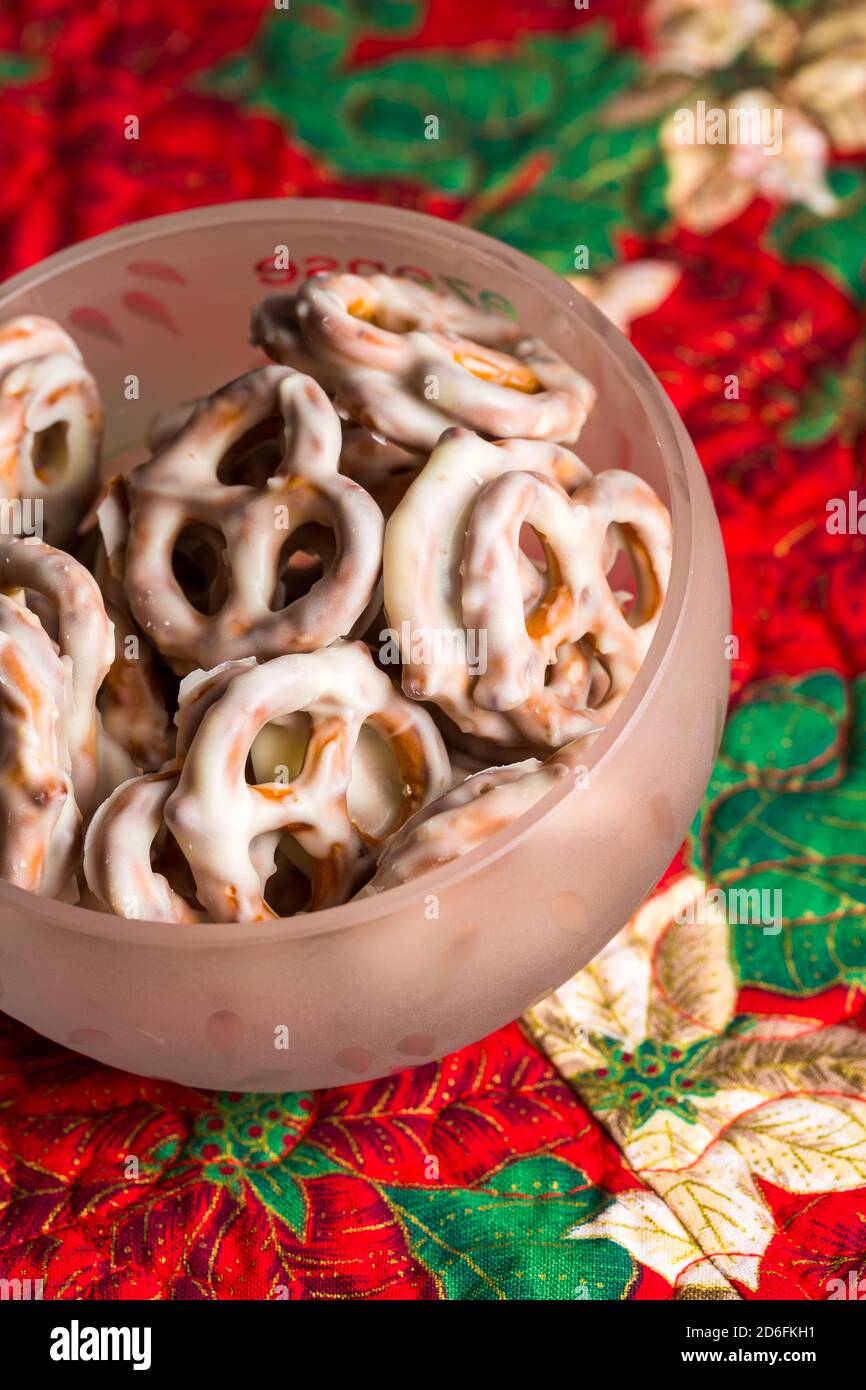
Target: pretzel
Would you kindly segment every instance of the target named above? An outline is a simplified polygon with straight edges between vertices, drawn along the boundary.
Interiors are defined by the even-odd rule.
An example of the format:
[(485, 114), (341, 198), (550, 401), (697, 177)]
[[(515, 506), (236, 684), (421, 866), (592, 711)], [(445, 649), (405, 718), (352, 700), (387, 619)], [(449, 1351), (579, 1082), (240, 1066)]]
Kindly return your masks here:
[(123, 559), (128, 531), (128, 503), (123, 479), (113, 478), (107, 486), (97, 511), (98, 531), (91, 569), (103, 595), (106, 611), (114, 630), (114, 657), (96, 700), (105, 730), (125, 750), (136, 766), (147, 771), (159, 770), (172, 754), (174, 741), (163, 693), (158, 679), (153, 648), (133, 620), (123, 585)]
[[(348, 633), (372, 597), (380, 569), (383, 520), (377, 505), (358, 485), (338, 473), (341, 438), (339, 420), (318, 384), (288, 368), (266, 367), (236, 379), (197, 406), (189, 420), (150, 461), (135, 468), (129, 477), (130, 517), (125, 562), (125, 587), (133, 615), (161, 652), (180, 673), (248, 655), (263, 659), (293, 651), (311, 651)], [(281, 556), (290, 539), (309, 527), (333, 533), (333, 561), (309, 591), (292, 598), (281, 609)], [(196, 609), (173, 572), (172, 561), (182, 535), (194, 527), (191, 562), (200, 573), (205, 612)], [(262, 440), (253, 438), (252, 452), (244, 445), (252, 432), (273, 427), (275, 417), (287, 440), (272, 477), (249, 481), (249, 468), (260, 469)], [(241, 481), (221, 482), (220, 467), (240, 465)]]
[(448, 425), (460, 424), (489, 435), (572, 442), (576, 440), (596, 398), (592, 385), (539, 339), (525, 337), (507, 317), (472, 307), (455, 296), (439, 294), (412, 280), (377, 274), (368, 278), (340, 273), (313, 276), (294, 296), (271, 296), (253, 313), (252, 340), (275, 360), (314, 374), (333, 396), (339, 409), (375, 433), (405, 448), (429, 452)]
[(26, 360), (57, 354), (63, 354), (80, 361), (81, 353), (72, 337), (56, 322), (44, 317), (32, 315), (21, 315), (0, 324), (0, 375)]
[(55, 619), (59, 654), (67, 673), (68, 695), (65, 706), (65, 726), (76, 799), (82, 812), (86, 815), (108, 790), (136, 770), (103, 728), (97, 709), (97, 694), (114, 658), (113, 631), (97, 583), (84, 566), (67, 553), (32, 538), (0, 540), (0, 589), (7, 592), (22, 590), (48, 605)]
[(416, 878), (467, 853), (516, 820), (570, 774), (567, 766), (551, 760), (544, 764), (534, 758), (509, 765), (477, 772), (416, 812), (386, 844), (380, 854), (375, 874), (358, 896), (381, 892)]
[(349, 425), (344, 427), (340, 463), (340, 471), (364, 488), (374, 499), (387, 519), (426, 461), (425, 456), (411, 452), (373, 435), (361, 426)]
[[(555, 479), (540, 447), (524, 442), (492, 445), (465, 431), (448, 431), (388, 523), (384, 550), (385, 606), (392, 627), (422, 636), (449, 633), (486, 640), (484, 669), (471, 670), (467, 642), (454, 644), (445, 658), (434, 661), (404, 655), (403, 688), (413, 698), (433, 701), (465, 733), (499, 744), (556, 747), (604, 726), (619, 707), (649, 646), (665, 593), (670, 564), (670, 519), (652, 489), (634, 474), (614, 469), (594, 477), (587, 472), (570, 497)], [(540, 538), (546, 558), (541, 593), (528, 599), (520, 561), (522, 528), (529, 525)], [(606, 578), (619, 547), (628, 552), (638, 581), (636, 602), (627, 619)]]
[(184, 681), (175, 720), (177, 727), (177, 754), (159, 770), (137, 776), (123, 783), (102, 803), (91, 820), (85, 840), (83, 865), (86, 883), (99, 905), (129, 919), (164, 920), (187, 923), (209, 920), (209, 915), (194, 904), (195, 886), (178, 847), (165, 826), (164, 813), (167, 800), (177, 787), (181, 765), (204, 714), (238, 671), (256, 665), (253, 658), (243, 661), (227, 663), (210, 673), (197, 673)]
[[(276, 915), (264, 899), (260, 872), (249, 849), (264, 836), (290, 834), (310, 860), (312, 909), (347, 900), (380, 841), (421, 805), (449, 786), (450, 772), (446, 751), (428, 713), (405, 700), (373, 663), (363, 644), (340, 643), (314, 653), (289, 655), (231, 673), (223, 689), (212, 687), (225, 679), (222, 672), (213, 673), (191, 693), (208, 702), (184, 760), (177, 788), (166, 801), (165, 820), (193, 871), (199, 901), (216, 920), (263, 920)], [(395, 794), (384, 795), (386, 784), (368, 764), (369, 755), (358, 743), (365, 724), (380, 737), (396, 762), (399, 779)], [(271, 723), (286, 725), (286, 780), (273, 780), (274, 767), (266, 768), (270, 747), (255, 749), (258, 736)], [(358, 759), (386, 804), (377, 806), (374, 823), (350, 805), (350, 782), (356, 778)], [(248, 786), (244, 773), (251, 750), (258, 777), (267, 769), (268, 779)], [(309, 734), (298, 764), (299, 714), (308, 716)]]
[(41, 533), (54, 543), (63, 543), (72, 533), (79, 517), (95, 493), (98, 480), (104, 413), (99, 391), (73, 340), (57, 325), (46, 319), (26, 317), (9, 321), (0, 328), (0, 493), (8, 502), (21, 499), (42, 505)]
[(101, 904), (128, 919), (163, 920), (185, 923), (207, 920), (207, 914), (192, 906), (151, 863), (153, 847), (163, 829), (163, 816), (166, 801), (177, 785), (178, 775), (174, 768), (142, 775), (125, 782), (98, 808), (88, 828), (84, 851), (84, 873), (88, 886)]
[(5, 594), (0, 594), (0, 828), (0, 878), (44, 896), (54, 896), (65, 889), (74, 874), (80, 818), (72, 790), (64, 726), (66, 683), (64, 667), (36, 616)]

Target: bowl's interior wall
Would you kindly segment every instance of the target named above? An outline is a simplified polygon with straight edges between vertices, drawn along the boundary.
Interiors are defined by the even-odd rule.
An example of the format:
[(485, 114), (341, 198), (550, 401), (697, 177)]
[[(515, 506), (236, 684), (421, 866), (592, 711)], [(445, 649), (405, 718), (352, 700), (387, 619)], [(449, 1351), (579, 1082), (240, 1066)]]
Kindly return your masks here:
[(70, 266), (17, 294), (0, 296), (0, 315), (34, 311), (57, 319), (73, 333), (100, 385), (107, 406), (106, 473), (116, 470), (119, 455), (129, 464), (153, 414), (202, 395), (265, 359), (249, 342), (250, 311), (264, 296), (296, 288), (307, 276), (323, 269), (412, 274), (477, 303), (516, 317), (526, 334), (541, 336), (595, 383), (600, 398), (580, 441), (580, 454), (591, 468), (628, 467), (641, 474), (668, 501), (668, 490), (660, 447), (643, 405), (609, 341), (591, 325), (577, 335), (570, 302), (582, 302), (576, 290), (567, 297), (540, 287), (505, 247), (457, 243), (447, 223), (416, 226), (410, 243), (402, 230), (365, 226), (347, 203), (344, 219), (293, 217), (291, 208), (282, 216), (234, 219), (226, 207), (225, 221), (179, 231), (144, 225), (139, 240), (100, 251), (98, 256)]

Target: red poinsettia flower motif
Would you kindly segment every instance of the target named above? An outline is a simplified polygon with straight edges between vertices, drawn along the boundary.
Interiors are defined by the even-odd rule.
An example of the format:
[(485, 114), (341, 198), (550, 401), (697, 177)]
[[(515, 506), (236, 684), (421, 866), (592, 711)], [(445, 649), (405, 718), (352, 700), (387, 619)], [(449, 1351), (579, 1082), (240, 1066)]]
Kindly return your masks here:
[[(11, 88), (0, 89), (0, 129), (7, 134), (0, 142), (0, 275), (8, 275), (49, 254), (62, 244), (63, 230), (62, 212), (63, 176), (55, 163), (55, 123), (46, 106), (44, 87)], [(11, 131), (15, 131), (15, 139), (8, 138)]]
[[(680, 230), (659, 245), (628, 244), (629, 258), (652, 253), (680, 264), (684, 273), (664, 305), (664, 312), (634, 324), (632, 340), (658, 373), (675, 404), (698, 437), (751, 418), (773, 431), (797, 413), (797, 395), (821, 363), (840, 364), (857, 338), (861, 320), (853, 303), (820, 272), (812, 267), (786, 265), (758, 243), (767, 221), (768, 206), (755, 203), (741, 219), (707, 238)], [(737, 377), (725, 394), (728, 376)]]
[(126, 0), (121, 4), (98, 4), (77, 9), (60, 0), (19, 0), (6, 22), (12, 46), (24, 53), (78, 71), (82, 65), (98, 65), (107, 73), (121, 68), (143, 79), (158, 71), (161, 80), (175, 82), (249, 44), (267, 7), (266, 0), (233, 0), (232, 5), (203, 5), (194, 0)]
[(725, 538), (734, 604), (733, 632), (741, 646), (731, 665), (735, 691), (748, 679), (782, 671), (794, 674), (822, 665), (862, 670), (864, 650), (862, 608), (855, 597), (862, 587), (863, 549), (860, 536), (827, 536), (827, 502), (857, 487), (861, 471), (856, 421), (846, 421), (844, 376), (857, 377), (856, 347), (862, 327), (857, 307), (816, 268), (785, 264), (761, 243), (770, 210), (757, 202), (735, 223), (706, 238), (679, 229), (659, 242), (626, 241), (629, 260), (656, 257), (681, 268), (680, 278), (660, 308), (631, 323), (631, 339), (659, 377), (682, 416), (707, 472)]
[(0, 1278), (44, 1280), (44, 1298), (255, 1298), (352, 1297), (400, 1299), (513, 1296), (525, 1277), (528, 1297), (670, 1297), (670, 1284), (609, 1241), (606, 1265), (595, 1268), (597, 1242), (573, 1240), (573, 1232), (621, 1193), (639, 1186), (614, 1145), (552, 1065), (533, 1048), (515, 1024), (439, 1062), (373, 1082), (313, 1094), (211, 1095), (111, 1071), (57, 1047), (9, 1020), (0, 1026)]
[(777, 1230), (763, 1254), (755, 1297), (759, 1298), (866, 1301), (866, 1232), (863, 1220), (863, 1189), (803, 1196), (790, 1193), (759, 1178), (762, 1193), (776, 1220)]

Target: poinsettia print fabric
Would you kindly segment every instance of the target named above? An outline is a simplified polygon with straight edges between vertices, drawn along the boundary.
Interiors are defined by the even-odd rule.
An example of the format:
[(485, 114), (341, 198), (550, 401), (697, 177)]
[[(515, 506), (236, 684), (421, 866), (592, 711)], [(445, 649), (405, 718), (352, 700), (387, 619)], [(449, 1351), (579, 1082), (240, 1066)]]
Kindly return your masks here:
[[(828, 1299), (863, 1276), (866, 1241), (866, 517), (861, 518), (866, 420), (866, 0), (596, 0), (584, 11), (556, 0), (294, 0), (288, 11), (261, 0), (219, 3), (14, 0), (0, 12), (0, 271), (7, 276), (69, 243), (145, 216), (247, 197), (335, 195), (393, 203), (479, 226), (565, 274), (631, 338), (679, 409), (706, 469), (723, 529), (732, 582), (731, 712), (717, 766), (688, 840), (658, 889), (589, 967), (501, 1032), (443, 1060), (384, 1079), (314, 1094), (215, 1095), (120, 1074), (42, 1040), (11, 1019), (0, 1020), (0, 1279), (39, 1278), (49, 1299)], [(725, 139), (682, 138), (712, 120)], [(139, 116), (140, 139), (123, 138), (127, 115)], [(439, 117), (439, 140), (423, 139), (427, 115)], [(760, 147), (744, 133), (752, 119), (767, 138)]]

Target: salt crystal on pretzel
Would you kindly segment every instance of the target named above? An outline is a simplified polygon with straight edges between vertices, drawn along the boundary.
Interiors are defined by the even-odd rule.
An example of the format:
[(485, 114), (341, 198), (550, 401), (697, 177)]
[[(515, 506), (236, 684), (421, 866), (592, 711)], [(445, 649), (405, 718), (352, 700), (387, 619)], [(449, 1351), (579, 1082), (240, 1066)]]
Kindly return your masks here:
[(54, 543), (62, 543), (72, 534), (78, 519), (97, 490), (104, 412), (96, 382), (84, 365), (74, 341), (51, 320), (26, 317), (9, 321), (0, 328), (0, 493), (6, 500), (36, 503), (42, 508), (41, 533)]
[(468, 853), (523, 815), (553, 788), (567, 780), (570, 774), (568, 767), (553, 760), (543, 763), (534, 758), (506, 766), (478, 771), (418, 811), (385, 845), (379, 857), (375, 874), (358, 896), (364, 896), (398, 886)]
[(367, 278), (349, 274), (323, 274), (309, 278), (294, 296), (271, 296), (253, 313), (252, 340), (276, 360), (313, 373), (333, 396), (339, 408), (372, 431), (405, 448), (429, 452), (445, 428), (458, 423), (494, 437), (519, 437), (575, 442), (596, 398), (591, 384), (539, 339), (523, 337), (518, 327), (506, 316), (475, 308), (452, 295), (442, 295), (411, 280), (377, 274)]
[[(340, 643), (316, 652), (284, 656), (234, 673), (203, 714), (185, 759), (177, 788), (166, 802), (165, 819), (193, 872), (199, 900), (216, 920), (253, 921), (276, 916), (264, 898), (260, 869), (250, 851), (263, 835), (290, 835), (311, 859), (311, 908), (345, 901), (384, 835), (399, 826), (411, 813), (450, 784), (450, 769), (444, 745), (427, 711), (407, 701), (374, 664), (363, 644)], [(367, 726), (383, 740), (398, 768), (399, 786), (394, 799), (384, 778), (380, 783), (391, 804), (378, 808), (375, 826), (353, 820), (348, 797), (363, 727)], [(287, 767), (285, 780), (268, 779), (250, 786), (246, 780), (247, 761), (261, 732), (270, 724), (287, 724), (290, 742), (297, 737), (296, 715), (303, 715), (308, 728), (298, 771)]]
[[(468, 639), (435, 661), (404, 656), (403, 687), (412, 697), (434, 701), (463, 732), (498, 744), (558, 747), (607, 723), (626, 694), (653, 637), (670, 569), (671, 536), (669, 515), (650, 487), (634, 474), (612, 469), (595, 477), (587, 470), (570, 496), (556, 480), (540, 446), (523, 441), (493, 445), (463, 430), (448, 431), (388, 522), (384, 550), (385, 606), (391, 626), (420, 635), (454, 633)], [(637, 599), (628, 617), (606, 579), (618, 547), (628, 552), (638, 581)], [(540, 539), (547, 559), (539, 591), (528, 601), (520, 548), (527, 525)], [(608, 685), (599, 702), (590, 700), (601, 671)], [(469, 662), (470, 635), (484, 661)]]
[(46, 897), (64, 892), (74, 874), (80, 819), (71, 784), (65, 732), (66, 677), (64, 667), (36, 616), (6, 595), (0, 593), (0, 878)]
[(65, 710), (65, 722), (76, 800), (84, 815), (113, 787), (136, 769), (103, 729), (97, 708), (97, 694), (114, 657), (113, 630), (98, 586), (92, 575), (72, 556), (34, 538), (0, 539), (0, 589), (7, 591), (23, 590), (48, 603), (56, 618), (59, 654), (67, 673), (68, 695)]
[[(338, 473), (341, 439), (340, 421), (317, 382), (286, 368), (267, 366), (236, 379), (197, 406), (191, 417), (152, 460), (135, 468), (129, 478), (130, 526), (125, 561), (125, 585), (133, 615), (164, 656), (181, 672), (248, 655), (263, 659), (293, 651), (311, 651), (348, 633), (373, 595), (380, 569), (383, 520), (379, 508), (361, 487)], [(333, 533), (332, 562), (312, 588), (280, 606), (281, 560), (292, 537), (307, 526)], [(252, 432), (275, 421), (286, 434), (277, 468), (266, 481), (246, 481), (250, 455), (241, 458), (243, 480), (223, 482), (219, 470)], [(204, 575), (207, 612), (195, 607), (173, 572), (173, 558), (183, 534), (193, 528), (198, 568), (210, 545), (212, 568)]]

